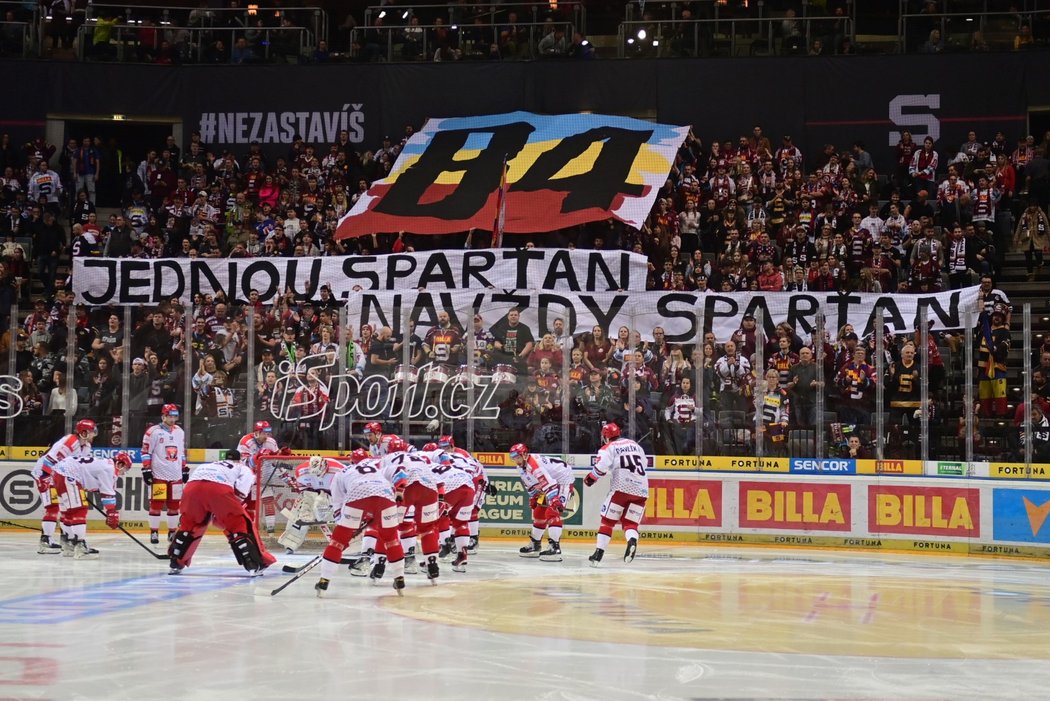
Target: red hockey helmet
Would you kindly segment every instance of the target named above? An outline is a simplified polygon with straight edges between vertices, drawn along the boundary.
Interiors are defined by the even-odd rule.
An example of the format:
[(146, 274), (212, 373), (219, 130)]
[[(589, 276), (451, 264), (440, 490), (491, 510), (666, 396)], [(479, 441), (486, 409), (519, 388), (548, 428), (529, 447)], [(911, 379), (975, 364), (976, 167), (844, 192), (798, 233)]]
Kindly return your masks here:
[(528, 448), (524, 443), (513, 444), (509, 450), (510, 457), (514, 460), (523, 459), (527, 459), (530, 453)]
[(382, 434), (383, 430), (382, 424), (378, 422), (370, 422), (365, 424), (364, 431), (365, 433)]
[(399, 437), (394, 437), (388, 442), (387, 449), (388, 454), (391, 453), (406, 452), (409, 448), (408, 442)]
[(268, 433), (272, 433), (272, 428), (268, 421), (263, 420), (255, 423), (254, 427), (255, 433), (261, 432)]
[(132, 466), (132, 459), (129, 453), (120, 450), (113, 458), (116, 471), (119, 476), (123, 474)]
[(75, 432), (78, 436), (82, 436), (86, 433), (92, 434), (92, 436), (97, 435), (98, 431), (96, 423), (92, 420), (88, 419), (83, 419), (78, 421), (75, 427)]
[(424, 444), (422, 448), (423, 452), (429, 452), (434, 451), (439, 449), (438, 444), (433, 442), (429, 442)]
[(368, 459), (370, 455), (368, 451), (362, 448), (358, 448), (353, 451), (350, 455), (350, 460), (352, 464), (356, 464), (364, 460)]
[(609, 441), (615, 440), (621, 436), (621, 428), (615, 423), (610, 422), (603, 425), (601, 432), (602, 437)]
[(161, 410), (161, 416), (171, 416), (178, 417), (180, 414), (177, 405), (173, 404), (164, 404)]
[(437, 444), (440, 449), (454, 449), (455, 445), (453, 437), (450, 435), (442, 435), (437, 439)]

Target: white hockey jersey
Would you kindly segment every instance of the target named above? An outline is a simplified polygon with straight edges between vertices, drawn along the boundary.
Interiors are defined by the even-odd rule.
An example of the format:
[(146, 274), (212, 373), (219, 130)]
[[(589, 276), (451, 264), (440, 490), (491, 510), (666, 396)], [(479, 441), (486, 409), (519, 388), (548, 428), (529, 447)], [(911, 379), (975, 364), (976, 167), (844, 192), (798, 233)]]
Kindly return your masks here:
[(37, 462), (31, 472), (32, 476), (36, 479), (40, 479), (49, 476), (57, 465), (68, 458), (84, 455), (90, 455), (90, 448), (85, 448), (76, 434), (68, 434), (55, 443), (51, 447)]
[(395, 434), (382, 434), (377, 443), (373, 444), (370, 443), (368, 447), (369, 454), (374, 458), (379, 458), (385, 456), (388, 451), (390, 441), (398, 436)]
[(643, 448), (633, 440), (620, 438), (605, 445), (598, 451), (592, 473), (599, 478), (611, 472), (611, 490), (635, 496), (648, 497), (648, 477), (646, 473), (647, 457)]
[(550, 499), (556, 496), (568, 497), (568, 488), (573, 482), (573, 476), (571, 467), (561, 459), (535, 454), (529, 456), (524, 465), (518, 467), (520, 478), (531, 497), (543, 492)]
[(431, 471), (438, 483), (444, 485), (444, 492), (450, 492), (462, 486), (469, 486), (473, 489), (474, 480), (471, 468), (464, 457), (454, 454), (446, 454), (442, 460), (431, 465)]
[(254, 471), (242, 462), (225, 460), (221, 460), (200, 465), (192, 472), (189, 482), (200, 481), (208, 481), (230, 486), (241, 498), (245, 498), (252, 493), (255, 482), (255, 476)]
[(314, 474), (309, 468), (309, 461), (303, 462), (294, 469), (294, 478), (296, 486), (303, 490), (330, 492), (332, 482), (335, 476), (346, 468), (347, 464), (333, 458), (325, 458), (326, 464), (326, 473), (320, 476)]
[(397, 484), (402, 478), (402, 474), (405, 481), (405, 486), (415, 483), (421, 484), (425, 487), (436, 491), (438, 487), (438, 482), (431, 470), (431, 462), (424, 454), (400, 452), (395, 454), (387, 454), (381, 458), (379, 464), (384, 477), (392, 484)]
[(370, 497), (377, 496), (394, 501), (395, 495), (392, 483), (385, 477), (380, 469), (379, 461), (375, 459), (370, 459), (348, 466), (333, 478), (331, 488), (333, 506), (345, 504)]
[(144, 470), (152, 470), (154, 474), (154, 479), (165, 481), (180, 481), (182, 477), (182, 470), (186, 462), (185, 435), (183, 429), (177, 425), (169, 427), (161, 423), (148, 428), (143, 436), (142, 451), (142, 466)]
[(240, 453), (241, 460), (250, 465), (255, 465), (255, 460), (258, 454), (265, 450), (275, 454), (279, 451), (276, 441), (272, 436), (266, 436), (261, 444), (255, 439), (255, 433), (249, 433), (242, 437), (237, 448)]
[(68, 457), (54, 467), (54, 472), (61, 475), (68, 481), (74, 482), (81, 488), (89, 492), (97, 491), (104, 497), (114, 497), (116, 493), (116, 468), (112, 459), (85, 454), (74, 457)]

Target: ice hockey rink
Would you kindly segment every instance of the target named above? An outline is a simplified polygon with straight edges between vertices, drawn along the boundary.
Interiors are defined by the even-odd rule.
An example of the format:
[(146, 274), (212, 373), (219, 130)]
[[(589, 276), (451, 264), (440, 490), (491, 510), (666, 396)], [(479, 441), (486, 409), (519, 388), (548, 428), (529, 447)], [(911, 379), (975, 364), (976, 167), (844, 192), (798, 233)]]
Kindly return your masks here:
[[(122, 534), (93, 536), (100, 560), (80, 561), (36, 554), (36, 534), (6, 531), (0, 537), (0, 699), (351, 699), (738, 699), (951, 701), (1050, 698), (1050, 574), (1044, 565), (1013, 560), (756, 548), (645, 546), (630, 566), (620, 561), (617, 540), (601, 570), (586, 566), (591, 544), (568, 544), (562, 564), (518, 558), (513, 540), (485, 540), (463, 575), (444, 565), (439, 586), (430, 586), (422, 575), (409, 576), (404, 598), (396, 597), (387, 577), (378, 588), (342, 569), (325, 599), (315, 598), (316, 569), (273, 598), (269, 592), (291, 577), (278, 571), (247, 579), (220, 536), (208, 536), (187, 574), (175, 578)], [(305, 564), (312, 554), (281, 556), (281, 564)]]

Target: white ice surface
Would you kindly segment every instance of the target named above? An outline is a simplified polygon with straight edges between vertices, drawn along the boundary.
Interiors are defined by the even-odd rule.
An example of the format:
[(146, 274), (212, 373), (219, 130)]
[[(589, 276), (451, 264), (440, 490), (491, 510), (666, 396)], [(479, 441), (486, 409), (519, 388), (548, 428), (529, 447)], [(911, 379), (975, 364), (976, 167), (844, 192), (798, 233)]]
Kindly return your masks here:
[[(464, 575), (444, 565), (440, 586), (430, 588), (421, 575), (409, 576), (405, 599), (398, 600), (386, 581), (377, 588), (341, 569), (327, 599), (314, 597), (315, 570), (274, 598), (268, 594), (289, 576), (273, 571), (258, 579), (242, 578), (223, 538), (209, 535), (185, 577), (168, 577), (164, 561), (153, 560), (120, 534), (92, 537), (103, 556), (95, 562), (35, 554), (35, 534), (0, 534), (0, 699), (179, 699), (541, 699), (545, 700), (800, 699), (941, 701), (1050, 699), (1050, 646), (1045, 645), (1050, 614), (1050, 578), (1044, 565), (999, 560), (725, 548), (642, 548), (647, 557), (624, 566), (616, 542), (602, 570), (586, 567), (589, 544), (567, 545), (564, 563), (519, 559), (516, 542), (485, 541)], [(882, 581), (949, 593), (960, 606), (934, 598), (935, 616), (920, 609), (903, 613), (915, 621), (913, 637), (928, 640), (938, 656), (871, 647), (878, 655), (838, 655), (873, 621), (853, 612), (875, 601)], [(835, 613), (768, 593), (803, 581), (819, 602), (824, 580), (829, 591), (853, 598), (815, 640), (807, 637), (817, 619)], [(761, 647), (767, 621), (780, 615), (794, 633), (769, 651)], [(983, 636), (994, 630), (1004, 659), (993, 659)], [(694, 642), (662, 645), (660, 636), (671, 629)], [(282, 563), (302, 564), (310, 555), (280, 557)], [(653, 599), (667, 599), (667, 611), (653, 611)], [(746, 603), (741, 590), (761, 581)], [(615, 623), (605, 636), (600, 620)]]

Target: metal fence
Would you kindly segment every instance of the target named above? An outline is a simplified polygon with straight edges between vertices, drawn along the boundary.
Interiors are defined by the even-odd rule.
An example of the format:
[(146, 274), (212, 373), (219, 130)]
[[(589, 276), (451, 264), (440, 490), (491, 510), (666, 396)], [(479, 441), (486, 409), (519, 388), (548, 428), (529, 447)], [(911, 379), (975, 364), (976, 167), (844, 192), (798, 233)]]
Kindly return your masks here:
[(471, 59), (523, 60), (568, 56), (572, 49), (572, 40), (577, 28), (570, 22), (518, 22), (509, 30), (507, 23), (498, 23), (476, 21), (470, 25), (420, 24), (389, 28), (382, 26), (355, 29), (353, 35), (356, 59), (367, 61), (433, 61)]
[(299, 27), (253, 29), (214, 27), (205, 28), (146, 24), (108, 24), (93, 20), (77, 29), (78, 56), (82, 60), (165, 63), (243, 63), (298, 62), (309, 59), (308, 53), (316, 44), (316, 39), (309, 30)]

